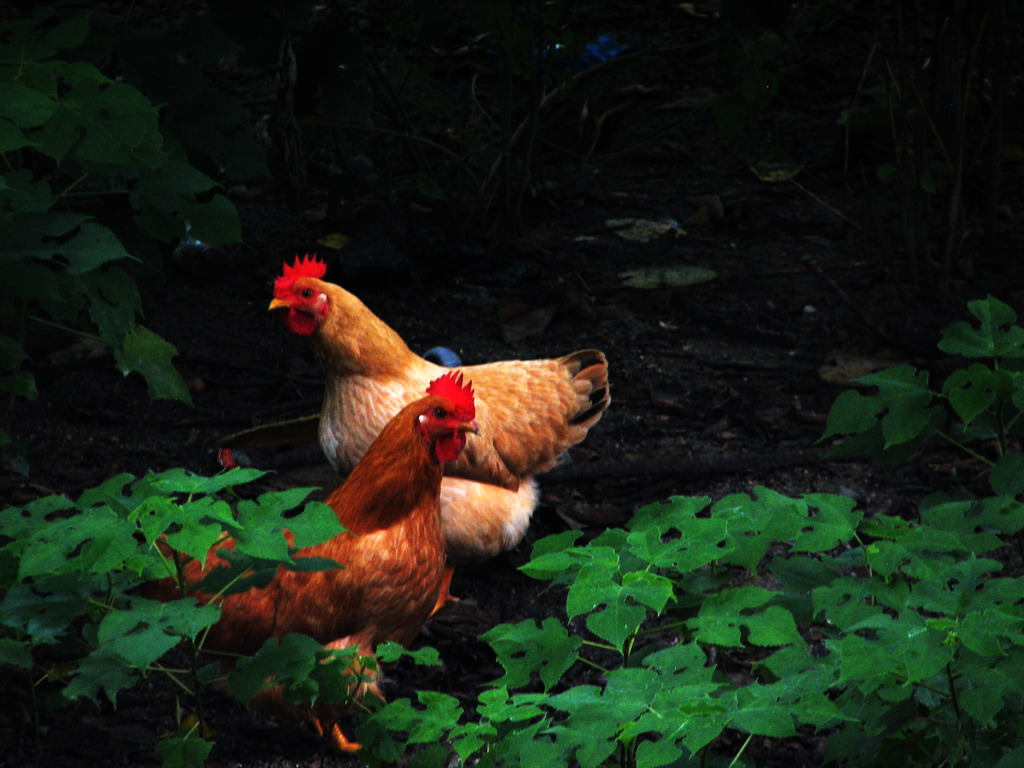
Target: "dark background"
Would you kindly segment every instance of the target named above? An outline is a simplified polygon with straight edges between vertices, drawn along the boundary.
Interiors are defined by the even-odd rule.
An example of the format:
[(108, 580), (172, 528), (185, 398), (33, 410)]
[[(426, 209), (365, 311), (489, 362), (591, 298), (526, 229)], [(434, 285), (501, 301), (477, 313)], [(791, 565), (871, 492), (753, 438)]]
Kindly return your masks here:
[[(867, 512), (914, 515), (917, 500), (932, 490), (974, 487), (981, 469), (937, 448), (895, 468), (828, 460), (817, 443), (830, 404), (855, 375), (898, 363), (934, 366), (939, 329), (965, 316), (964, 301), (990, 294), (1020, 308), (1021, 185), (1019, 19), (1010, 3), (743, 2), (522, 4), (504, 18), (475, 3), (333, 5), (314, 13), (307, 7), (186, 3), (109, 6), (138, 26), (178, 31), (195, 18), (213, 19), (242, 49), (207, 68), (212, 82), (247, 106), (273, 176), (224, 182), (241, 218), (243, 244), (170, 248), (137, 274), (149, 327), (172, 343), (195, 406), (149, 398), (141, 377), (120, 375), (108, 355), (84, 356), (58, 331), (36, 328), (27, 340), (40, 397), (12, 404), (6, 427), (27, 446), (31, 474), (4, 473), (2, 495), (16, 505), (54, 491), (74, 495), (112, 475), (178, 466), (213, 474), (220, 438), (248, 427), (316, 412), (323, 391), (319, 367), (308, 345), (267, 314), (271, 280), (295, 253), (317, 252), (330, 263), (329, 277), (355, 292), (418, 351), (444, 344), (470, 364), (499, 359), (553, 356), (593, 345), (611, 362), (612, 406), (567, 463), (542, 479), (542, 500), (525, 543), (501, 558), (457, 572), (452, 591), (463, 599), (428, 622), (419, 641), (439, 648), (445, 666), (394, 670), (392, 697), (427, 688), (469, 698), (500, 671), (478, 635), (497, 623), (561, 614), (562, 596), (516, 572), (536, 538), (573, 526), (591, 532), (626, 519), (636, 507), (677, 494), (719, 496), (764, 484), (784, 493), (833, 492), (854, 496)], [(43, 749), (35, 754), (24, 680), (7, 680), (0, 710), (0, 765), (151, 765), (155, 738), (172, 728), (177, 694), (155, 679), (119, 697), (118, 708), (82, 703), (44, 716)], [(346, 765), (295, 724), (248, 712), (222, 695), (216, 699), (214, 765)], [(277, 469), (260, 488), (338, 483), (314, 445), (304, 451), (252, 453), (257, 464)], [(811, 739), (791, 744), (756, 738), (747, 752), (758, 765), (816, 765), (820, 744)], [(664, 234), (641, 241), (626, 239), (617, 218), (669, 223)], [(656, 268), (673, 283), (633, 288), (627, 271)], [(278, 63), (285, 36), (296, 58), (293, 83)], [(713, 270), (713, 279), (687, 286), (685, 266)], [(604, 36), (605, 46), (588, 58), (583, 46)]]

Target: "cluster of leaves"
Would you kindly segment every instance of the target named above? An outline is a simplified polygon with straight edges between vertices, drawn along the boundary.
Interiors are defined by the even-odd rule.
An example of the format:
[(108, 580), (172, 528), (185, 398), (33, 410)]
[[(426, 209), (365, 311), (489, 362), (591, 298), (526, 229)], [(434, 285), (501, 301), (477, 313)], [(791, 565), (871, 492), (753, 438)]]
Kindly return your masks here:
[[(498, 626), (484, 635), (506, 672), (480, 693), (473, 712), (449, 695), (431, 692), (390, 702), (364, 718), (357, 733), (369, 765), (387, 765), (407, 755), (414, 765), (443, 764), (455, 754), (461, 762), (483, 765), (713, 765), (728, 730), (746, 736), (733, 764), (747, 764), (741, 753), (752, 737), (793, 738), (802, 727), (829, 734), (826, 758), (835, 764), (882, 765), (897, 759), (933, 764), (1007, 766), (1024, 757), (1018, 723), (1024, 714), (1015, 684), (1024, 670), (1024, 580), (994, 576), (1002, 566), (990, 555), (1024, 525), (1024, 505), (1003, 496), (982, 501), (937, 501), (924, 506), (919, 525), (883, 515), (866, 521), (849, 498), (820, 494), (791, 499), (763, 488), (709, 505), (708, 499), (680, 497), (642, 509), (625, 529), (610, 529), (583, 546), (576, 531), (538, 541), (525, 573), (565, 587), (568, 625), (554, 618)], [(63, 675), (61, 699), (115, 697), (144, 673), (165, 672), (190, 693), (219, 676), (219, 666), (198, 664), (205, 633), (220, 615), (215, 601), (204, 605), (189, 596), (164, 604), (131, 593), (144, 579), (177, 574), (178, 556), (202, 556), (228, 532), (238, 543), (229, 568), (213, 572), (201, 585), (218, 596), (265, 583), (279, 566), (320, 570), (337, 564), (295, 558), (282, 533), (287, 526), (298, 545), (310, 545), (340, 532), (332, 510), (313, 502), (291, 517), (309, 490), (274, 492), (230, 505), (220, 492), (257, 478), (260, 472), (236, 469), (209, 479), (174, 470), (135, 480), (119, 475), (73, 501), (54, 496), (2, 512), (0, 523), (12, 539), (0, 552), (5, 597), (0, 602), (0, 663), (31, 673), (33, 681)], [(352, 651), (329, 653), (308, 637), (293, 635), (267, 645), (228, 677), (229, 687), (246, 702), (273, 677), (295, 701), (345, 701)], [(211, 746), (191, 719), (158, 747), (166, 765), (202, 765)], [(191, 669), (169, 666), (164, 655), (181, 642), (193, 653)], [(565, 674), (579, 663), (593, 669), (592, 682), (567, 688)], [(433, 664), (437, 654), (425, 649), (418, 660)], [(394, 647), (380, 650), (384, 662), (398, 656)]]
[[(419, 708), (407, 700), (395, 701), (367, 718), (359, 734), (372, 752), (371, 765), (384, 765), (421, 744), (416, 764), (441, 764), (451, 746), (462, 762), (483, 765), (677, 766), (718, 764), (710, 749), (730, 730), (746, 736), (728, 764), (749, 764), (741, 754), (752, 737), (790, 738), (807, 728), (829, 736), (825, 756), (829, 763), (869, 766), (895, 763), (1008, 766), (1024, 757), (1024, 742), (1017, 726), (1023, 713), (1015, 682), (1024, 664), (1024, 579), (992, 577), (1002, 566), (985, 555), (1004, 546), (999, 536), (1024, 528), (1024, 506), (1006, 497), (977, 502), (944, 501), (926, 506), (917, 526), (886, 515), (866, 521), (849, 498), (827, 495), (788, 498), (761, 487), (753, 495), (732, 495), (709, 507), (708, 499), (680, 498), (641, 509), (625, 529), (609, 530), (582, 547), (575, 531), (540, 540), (524, 572), (567, 587), (566, 612), (571, 621), (581, 617), (587, 632), (576, 633), (555, 618), (496, 627), (485, 635), (507, 673), (479, 696), (475, 714), (464, 713), (455, 698), (433, 693), (419, 694)], [(566, 688), (562, 676), (577, 662), (595, 668), (594, 683)]]
[[(0, 261), (6, 275), (0, 290), (0, 391), (34, 398), (35, 378), (21, 367), (29, 355), (24, 347), (26, 321), (37, 321), (69, 329), (113, 349), (116, 366), (126, 374), (134, 370), (145, 376), (151, 396), (191, 400), (187, 389), (171, 363), (175, 348), (139, 322), (144, 312), (135, 277), (140, 264), (157, 269), (161, 247), (189, 238), (208, 243), (236, 242), (241, 238), (237, 213), (210, 174), (223, 178), (253, 177), (265, 173), (256, 141), (225, 135), (226, 125), (238, 130), (246, 112), (236, 102), (215, 93), (202, 75), (202, 65), (228, 44), (210, 45), (212, 36), (196, 28), (159, 34), (132, 28), (123, 19), (95, 10), (39, 7), (32, 16), (0, 24), (0, 95), (5, 106), (0, 121), (0, 153), (5, 165), (0, 177)], [(0, 432), (0, 447), (11, 439)]]
[[(420, 694), (420, 707), (398, 700), (367, 719), (362, 738), (374, 744), (372, 764), (386, 764), (409, 750), (426, 763), (441, 761), (449, 745), (462, 761), (490, 765), (711, 765), (734, 738), (722, 738), (730, 730), (746, 736), (728, 764), (743, 764), (746, 746), (754, 736), (784, 738), (811, 733), (827, 735), (826, 763), (844, 765), (934, 764), (1009, 767), (1024, 758), (1024, 740), (1018, 727), (1024, 707), (1015, 683), (1024, 668), (1024, 578), (1002, 575), (1006, 539), (1024, 530), (1020, 453), (1014, 452), (1024, 397), (1017, 359), (1024, 357), (1024, 334), (1010, 308), (993, 298), (968, 304), (977, 326), (959, 321), (944, 331), (941, 349), (979, 361), (949, 375), (940, 393), (928, 390), (928, 374), (903, 366), (859, 380), (878, 389), (873, 395), (850, 390), (836, 400), (826, 435), (851, 434), (836, 450), (868, 453), (886, 462), (907, 456), (931, 435), (940, 435), (982, 459), (967, 443), (992, 444), (997, 454), (990, 477), (994, 495), (979, 499), (929, 496), (914, 523), (884, 514), (865, 519), (849, 498), (819, 494), (790, 499), (763, 488), (748, 495), (730, 496), (709, 507), (706, 499), (679, 498), (641, 510), (624, 530), (608, 530), (584, 546), (575, 546), (580, 534), (570, 532), (539, 541), (524, 572), (567, 587), (566, 615), (582, 632), (553, 618), (499, 626), (485, 635), (507, 673), (479, 696), (475, 713), (438, 694)], [(579, 662), (595, 669), (594, 683), (567, 687), (563, 678)]]
[(1016, 324), (1017, 314), (1010, 306), (992, 297), (968, 303), (969, 312), (977, 319), (977, 327), (960, 320), (943, 330), (939, 349), (975, 361), (948, 374), (939, 390), (931, 390), (929, 372), (905, 364), (858, 378), (856, 382), (878, 390), (867, 394), (854, 389), (840, 394), (830, 410), (824, 437), (845, 436), (832, 450), (837, 455), (868, 455), (884, 464), (905, 460), (932, 438), (945, 440), (991, 468), (987, 476), (993, 493), (1013, 497), (1024, 491), (1024, 456), (1018, 450), (1024, 428), (1024, 328)]
[[(0, 664), (29, 674), (33, 689), (46, 681), (60, 680), (60, 691), (47, 703), (56, 706), (80, 698), (116, 702), (118, 694), (152, 672), (166, 673), (194, 700), (201, 716), (201, 686), (221, 678), (220, 663), (199, 665), (207, 630), (219, 619), (222, 596), (267, 584), (280, 567), (310, 571), (340, 567), (335, 561), (293, 556), (296, 549), (324, 541), (344, 531), (331, 508), (314, 501), (295, 512), (312, 490), (307, 488), (264, 493), (253, 499), (226, 500), (235, 487), (253, 482), (265, 473), (238, 468), (209, 479), (175, 469), (137, 479), (121, 474), (82, 494), (75, 502), (57, 494), (0, 513), (0, 528), (8, 538), (0, 551)], [(330, 652), (305, 635), (286, 635), (280, 642), (270, 639), (256, 655), (238, 662), (226, 682), (241, 701), (250, 701), (272, 675), (293, 701), (348, 701), (348, 673), (354, 650)], [(163, 740), (157, 748), (166, 765), (201, 765), (212, 745), (197, 728), (202, 716), (185, 720), (176, 734)], [(231, 550), (219, 549), (230, 565), (210, 570), (198, 587), (212, 598), (199, 602), (183, 580), (181, 565), (188, 558), (202, 559), (229, 535), (237, 542)], [(144, 598), (134, 589), (142, 583), (157, 578), (175, 578), (182, 597), (167, 603)], [(167, 664), (165, 654), (183, 643), (190, 663), (182, 669)], [(285, 538), (285, 528), (294, 536), (292, 547)]]

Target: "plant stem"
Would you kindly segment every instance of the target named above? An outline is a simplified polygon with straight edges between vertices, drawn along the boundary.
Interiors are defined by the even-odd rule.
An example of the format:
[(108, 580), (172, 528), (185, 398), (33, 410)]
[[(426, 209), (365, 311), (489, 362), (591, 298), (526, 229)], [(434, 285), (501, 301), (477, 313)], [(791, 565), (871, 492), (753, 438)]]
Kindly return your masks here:
[(581, 656), (577, 656), (578, 660), (586, 664), (587, 664), (601, 672), (606, 674), (610, 671), (601, 665), (591, 660)]
[(733, 768), (741, 757), (747, 747), (752, 740), (753, 734), (748, 734), (748, 735), (743, 744), (737, 753), (729, 764), (728, 768)]
[(962, 713), (958, 698), (958, 693), (952, 669), (951, 662), (947, 662), (946, 666), (946, 670), (949, 689), (950, 697), (954, 710), (956, 718), (957, 729), (962, 735), (963, 727), (963, 722)]
[(66, 332), (70, 334), (88, 338), (108, 346), (113, 346), (100, 337), (86, 332), (71, 328), (62, 324), (35, 316), (30, 314), (26, 316), (32, 320), (41, 324), (49, 326)]
[(987, 464), (991, 467), (996, 466), (994, 462), (975, 451), (968, 446), (957, 440), (943, 431), (938, 431), (936, 434), (943, 439), (973, 457)]

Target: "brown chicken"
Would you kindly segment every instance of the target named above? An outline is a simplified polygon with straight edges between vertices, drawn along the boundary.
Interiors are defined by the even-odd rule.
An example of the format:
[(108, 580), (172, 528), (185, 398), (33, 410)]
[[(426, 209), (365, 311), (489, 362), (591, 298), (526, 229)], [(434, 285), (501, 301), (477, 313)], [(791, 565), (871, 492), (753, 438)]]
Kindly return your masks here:
[[(241, 654), (255, 653), (266, 640), (294, 632), (306, 634), (332, 650), (358, 645), (360, 656), (371, 656), (379, 643), (388, 640), (408, 645), (438, 602), (447, 575), (438, 496), (444, 464), (456, 460), (466, 444), (467, 433), (477, 433), (473, 391), (460, 374), (450, 372), (429, 384), (428, 394), (403, 408), (389, 421), (344, 483), (325, 499), (348, 531), (322, 544), (297, 551), (298, 556), (331, 558), (343, 564), (345, 569), (319, 572), (302, 572), (280, 569), (267, 587), (226, 596), (221, 604), (221, 617), (208, 634), (205, 648)], [(319, 704), (301, 712), (322, 733), (321, 723), (332, 724), (340, 712)], [(201, 579), (205, 570), (224, 562), (211, 550), (204, 565), (194, 560), (186, 564), (185, 577), (190, 584)], [(174, 581), (168, 578), (151, 584), (146, 596), (167, 601), (179, 597)], [(277, 689), (268, 688), (256, 704), (291, 712)], [(335, 744), (347, 752), (358, 748), (334, 725), (331, 732)], [(381, 696), (375, 680), (355, 691), (358, 697), (368, 692)], [(198, 593), (201, 601), (211, 596)]]
[[(450, 561), (456, 563), (485, 559), (515, 546), (524, 535), (539, 497), (534, 476), (551, 469), (567, 449), (583, 440), (609, 404), (607, 362), (603, 352), (587, 348), (556, 359), (513, 360), (463, 367), (465, 374), (474, 381), (480, 435), (446, 471), (441, 487), (442, 522)], [(285, 325), (295, 334), (311, 337), (326, 374), (326, 389), (319, 425), (320, 444), (330, 463), (343, 474), (357, 463), (387, 420), (421, 391), (426, 383), (447, 370), (413, 353), (401, 337), (350, 292), (323, 279), (327, 266), (309, 255), (285, 266), (276, 281), (270, 310), (285, 309)]]

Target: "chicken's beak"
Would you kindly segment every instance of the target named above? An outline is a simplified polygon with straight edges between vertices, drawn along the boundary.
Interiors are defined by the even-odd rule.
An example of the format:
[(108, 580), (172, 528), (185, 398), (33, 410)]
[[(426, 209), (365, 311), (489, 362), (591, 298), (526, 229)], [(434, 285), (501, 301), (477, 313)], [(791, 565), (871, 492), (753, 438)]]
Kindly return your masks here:
[(274, 298), (270, 303), (268, 311), (272, 311), (280, 309), (289, 308), (290, 304), (286, 301), (278, 298)]
[(462, 433), (471, 433), (475, 435), (480, 435), (480, 430), (476, 422), (472, 421), (473, 422), (465, 422), (460, 424), (456, 427), (456, 431)]

